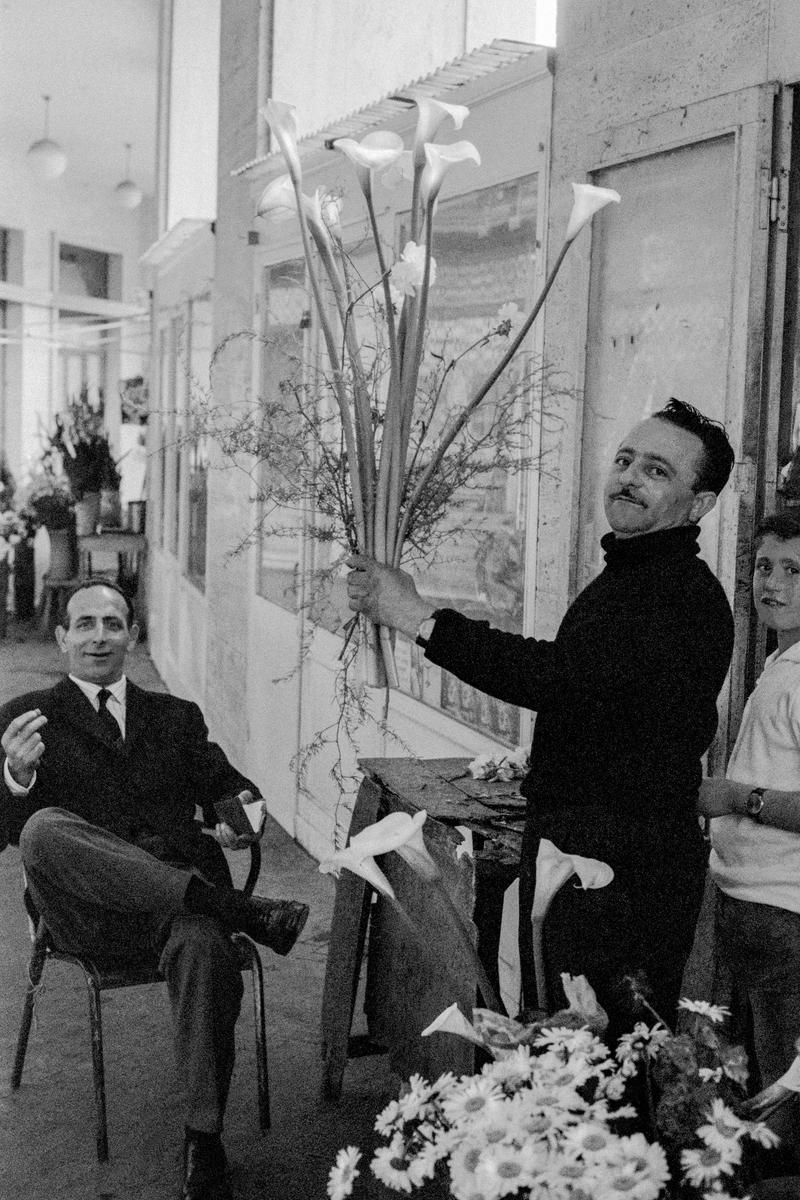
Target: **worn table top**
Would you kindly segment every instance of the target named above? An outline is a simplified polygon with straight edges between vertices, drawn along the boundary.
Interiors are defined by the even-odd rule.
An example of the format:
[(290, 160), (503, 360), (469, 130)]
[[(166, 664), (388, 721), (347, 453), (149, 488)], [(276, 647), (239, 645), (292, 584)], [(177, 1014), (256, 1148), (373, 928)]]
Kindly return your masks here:
[(468, 758), (418, 759), (417, 758), (361, 758), (358, 763), (366, 776), (397, 797), (410, 809), (424, 809), (430, 817), (445, 824), (465, 825), (513, 857), (518, 858), (525, 813), (526, 802), (519, 792), (519, 779), (507, 782), (474, 780), (468, 772)]

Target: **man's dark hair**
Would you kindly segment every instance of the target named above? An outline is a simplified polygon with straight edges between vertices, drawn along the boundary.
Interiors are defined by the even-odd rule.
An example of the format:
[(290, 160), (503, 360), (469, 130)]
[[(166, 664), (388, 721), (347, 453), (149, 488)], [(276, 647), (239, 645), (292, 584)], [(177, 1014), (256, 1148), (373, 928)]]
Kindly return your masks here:
[(729, 479), (735, 457), (724, 427), (721, 423), (707, 417), (694, 407), (672, 397), (664, 408), (654, 413), (653, 417), (686, 430), (699, 438), (704, 448), (704, 455), (694, 486), (694, 492), (711, 491), (718, 495)]
[(800, 539), (800, 517), (794, 515), (787, 512), (780, 512), (763, 517), (756, 529), (754, 539), (754, 547), (756, 551), (766, 537), (773, 536), (782, 541), (787, 541), (796, 538)]
[(118, 584), (101, 576), (99, 577), (94, 576), (82, 580), (70, 588), (64, 597), (60, 607), (59, 622), (65, 629), (69, 629), (69, 617), (68, 606), (73, 596), (86, 589), (97, 587), (102, 587), (112, 590), (122, 597), (125, 602), (128, 620), (128, 630), (134, 625), (135, 617), (134, 608), (132, 600), (128, 593)]

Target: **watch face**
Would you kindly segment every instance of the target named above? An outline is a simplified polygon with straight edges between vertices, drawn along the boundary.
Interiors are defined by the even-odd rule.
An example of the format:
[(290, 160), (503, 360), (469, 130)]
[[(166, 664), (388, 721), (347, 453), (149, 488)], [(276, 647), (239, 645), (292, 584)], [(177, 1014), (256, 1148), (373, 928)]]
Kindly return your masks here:
[(748, 815), (752, 817), (756, 817), (760, 814), (764, 803), (763, 798), (763, 794), (760, 790), (751, 792), (746, 803), (746, 810)]

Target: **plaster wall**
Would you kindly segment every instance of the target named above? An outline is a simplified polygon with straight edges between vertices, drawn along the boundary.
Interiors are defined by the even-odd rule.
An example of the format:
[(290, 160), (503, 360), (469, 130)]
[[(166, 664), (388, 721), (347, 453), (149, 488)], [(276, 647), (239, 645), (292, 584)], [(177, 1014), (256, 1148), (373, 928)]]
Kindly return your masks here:
[[(685, 117), (693, 105), (713, 97), (723, 97), (774, 79), (788, 84), (800, 78), (800, 27), (795, 0), (663, 0), (631, 4), (621, 0), (559, 0), (552, 125), (549, 255), (557, 253), (572, 203), (570, 182), (583, 180), (604, 161), (603, 146), (612, 147), (612, 130), (625, 126), (626, 145), (646, 144), (648, 121), (674, 109)], [(540, 483), (539, 584), (536, 633), (544, 637), (553, 633), (574, 590), (575, 556), (564, 548), (576, 546), (582, 421), (581, 405), (564, 408), (565, 425), (551, 449), (556, 470)], [(558, 363), (570, 384), (581, 390), (584, 381), (591, 239), (588, 233), (577, 239), (548, 302), (545, 325), (545, 353), (548, 361)], [(624, 221), (624, 196), (618, 219)]]
[(374, 101), (495, 38), (536, 42), (536, 5), (528, 0), (439, 0), (435, 5), (426, 0), (383, 0), (381, 4), (367, 5), (358, 0), (276, 0), (274, 28), (275, 64), (272, 96), (297, 105), (298, 128), (301, 136)]

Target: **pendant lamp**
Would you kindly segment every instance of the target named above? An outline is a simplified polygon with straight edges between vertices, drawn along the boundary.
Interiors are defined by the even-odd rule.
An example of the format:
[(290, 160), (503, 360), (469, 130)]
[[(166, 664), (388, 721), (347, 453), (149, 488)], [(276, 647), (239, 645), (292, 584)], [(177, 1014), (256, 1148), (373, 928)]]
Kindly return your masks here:
[(43, 95), (45, 105), (44, 136), (30, 145), (27, 154), (27, 160), (32, 170), (43, 180), (54, 180), (63, 174), (67, 165), (67, 156), (59, 143), (49, 137), (49, 109), (50, 95)]
[(130, 210), (136, 209), (142, 201), (143, 197), (142, 189), (130, 178), (130, 161), (131, 143), (125, 143), (125, 174), (123, 180), (115, 187), (115, 194), (117, 202), (121, 207)]

